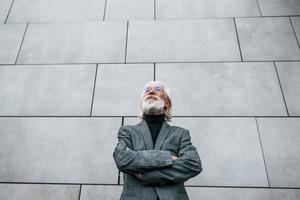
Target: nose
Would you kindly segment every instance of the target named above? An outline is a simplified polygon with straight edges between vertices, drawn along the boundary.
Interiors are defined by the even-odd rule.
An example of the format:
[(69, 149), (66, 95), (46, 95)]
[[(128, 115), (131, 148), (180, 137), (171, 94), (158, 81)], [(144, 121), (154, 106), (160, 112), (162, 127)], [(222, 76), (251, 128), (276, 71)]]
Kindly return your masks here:
[(150, 94), (156, 94), (154, 91), (154, 89), (152, 89), (147, 93)]
[(145, 93), (150, 94), (155, 94), (155, 89), (153, 88), (152, 88), (148, 89), (149, 90)]

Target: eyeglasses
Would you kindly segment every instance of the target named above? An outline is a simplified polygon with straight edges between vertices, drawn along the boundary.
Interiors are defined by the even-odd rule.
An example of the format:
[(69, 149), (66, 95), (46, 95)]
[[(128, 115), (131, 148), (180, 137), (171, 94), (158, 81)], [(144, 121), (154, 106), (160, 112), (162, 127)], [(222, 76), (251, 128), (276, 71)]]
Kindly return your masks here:
[(160, 86), (154, 86), (156, 87), (151, 88), (153, 87), (146, 87), (144, 91), (146, 93), (148, 93), (153, 90), (153, 91), (157, 93), (162, 91), (162, 87)]

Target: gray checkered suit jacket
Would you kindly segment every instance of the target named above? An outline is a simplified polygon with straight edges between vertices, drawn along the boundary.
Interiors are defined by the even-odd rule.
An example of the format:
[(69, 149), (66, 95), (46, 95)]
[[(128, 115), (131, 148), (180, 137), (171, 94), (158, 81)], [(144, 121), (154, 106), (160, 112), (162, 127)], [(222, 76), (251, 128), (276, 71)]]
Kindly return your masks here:
[[(131, 125), (121, 126), (118, 133), (118, 143), (113, 153), (113, 157), (118, 169), (123, 172), (124, 184), (120, 200), (156, 200), (158, 196), (160, 200), (188, 200), (189, 198), (185, 189), (184, 182), (197, 175), (202, 171), (202, 167), (200, 158), (196, 148), (192, 145), (190, 135), (188, 130), (177, 126), (171, 126), (165, 121), (162, 126), (155, 145), (153, 148), (152, 137), (146, 121), (142, 120), (139, 124)], [(132, 175), (134, 173), (139, 173), (143, 174), (143, 179), (141, 180)], [(170, 155), (175, 155), (179, 158), (173, 161)]]

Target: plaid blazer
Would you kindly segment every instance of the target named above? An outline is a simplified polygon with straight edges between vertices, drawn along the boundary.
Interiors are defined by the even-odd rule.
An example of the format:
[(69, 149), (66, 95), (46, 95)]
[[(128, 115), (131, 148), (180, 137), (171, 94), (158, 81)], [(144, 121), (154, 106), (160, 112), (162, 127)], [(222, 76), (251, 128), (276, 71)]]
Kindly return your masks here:
[[(124, 172), (123, 177), (124, 182), (123, 189), (120, 200), (156, 200), (158, 196), (160, 200), (188, 200), (189, 198), (185, 189), (184, 182), (197, 175), (202, 171), (202, 167), (200, 158), (196, 148), (192, 145), (190, 135), (188, 130), (177, 126), (170, 126), (165, 120), (162, 126), (154, 147), (149, 127), (144, 119), (138, 124), (121, 126), (118, 133), (118, 143), (113, 152), (113, 157), (117, 167), (120, 171)], [(135, 177), (132, 173), (140, 173), (144, 176), (142, 180)], [(175, 155), (179, 158), (173, 161), (170, 155)]]

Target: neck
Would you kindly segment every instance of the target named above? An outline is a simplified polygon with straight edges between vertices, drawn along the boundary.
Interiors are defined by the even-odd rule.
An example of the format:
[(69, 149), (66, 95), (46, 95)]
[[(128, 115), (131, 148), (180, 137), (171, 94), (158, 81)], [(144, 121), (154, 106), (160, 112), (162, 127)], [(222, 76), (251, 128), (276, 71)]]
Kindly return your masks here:
[(160, 114), (155, 114), (157, 115), (144, 113), (143, 116), (143, 118), (147, 121), (154, 121), (152, 120), (157, 121), (164, 121), (164, 115), (165, 117), (164, 113)]

